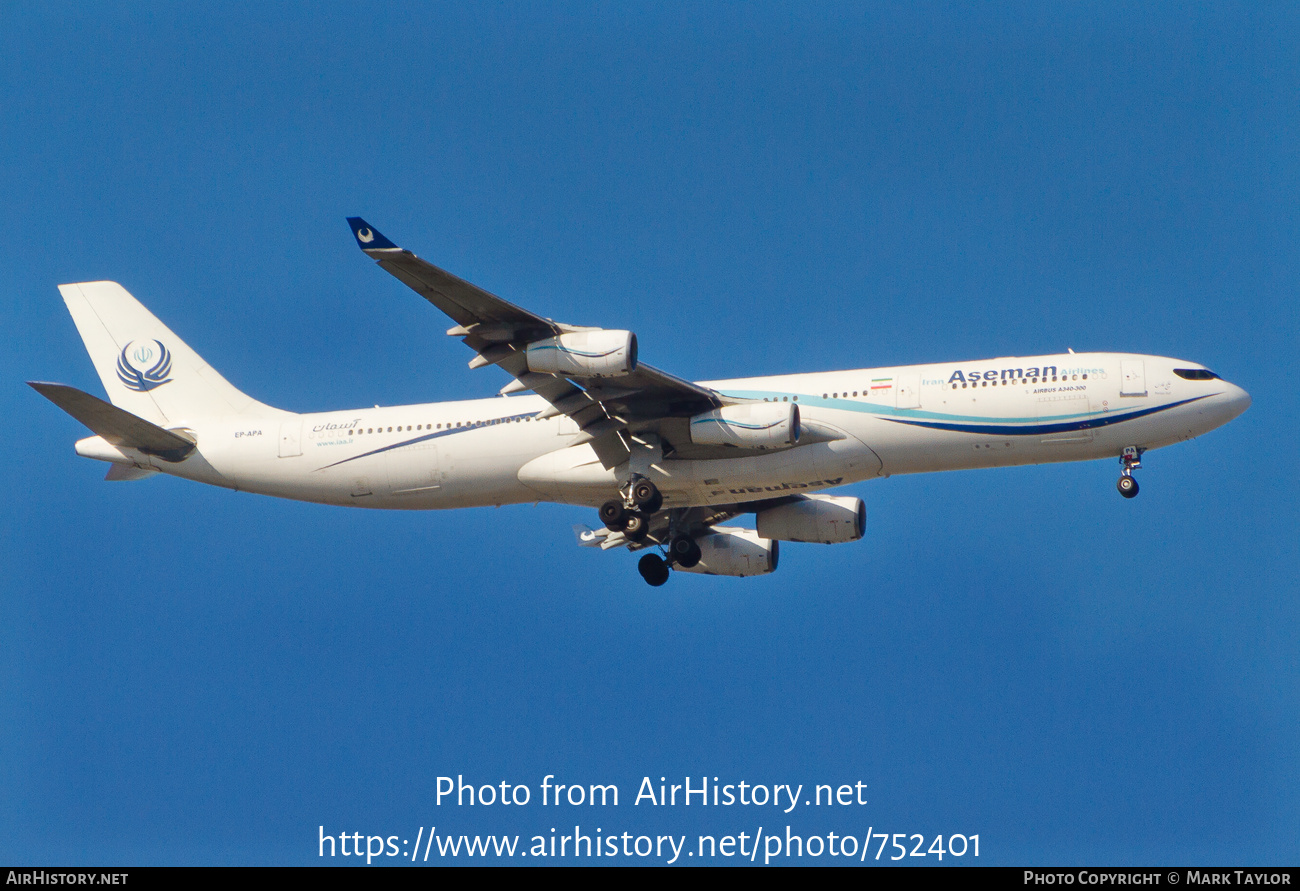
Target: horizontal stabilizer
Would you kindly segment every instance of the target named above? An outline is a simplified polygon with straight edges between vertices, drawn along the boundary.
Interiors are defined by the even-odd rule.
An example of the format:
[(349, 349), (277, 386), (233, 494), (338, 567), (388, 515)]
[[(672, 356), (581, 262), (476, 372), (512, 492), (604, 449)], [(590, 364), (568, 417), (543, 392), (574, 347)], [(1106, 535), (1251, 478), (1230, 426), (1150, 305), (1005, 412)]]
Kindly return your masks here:
[(113, 446), (131, 448), (173, 463), (182, 460), (194, 450), (195, 444), (192, 440), (154, 424), (100, 399), (70, 386), (54, 383), (28, 382), (30, 386)]

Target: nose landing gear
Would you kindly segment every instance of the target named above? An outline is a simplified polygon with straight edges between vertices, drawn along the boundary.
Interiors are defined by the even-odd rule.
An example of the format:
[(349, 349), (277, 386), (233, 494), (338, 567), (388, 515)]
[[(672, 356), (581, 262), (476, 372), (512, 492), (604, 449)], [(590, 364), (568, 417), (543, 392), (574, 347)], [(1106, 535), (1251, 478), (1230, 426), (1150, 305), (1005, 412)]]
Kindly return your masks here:
[(1141, 455), (1146, 450), (1135, 446), (1127, 446), (1123, 450), (1119, 460), (1121, 465), (1121, 476), (1117, 483), (1117, 489), (1124, 498), (1133, 498), (1139, 493), (1138, 481), (1133, 477), (1133, 471), (1141, 468)]

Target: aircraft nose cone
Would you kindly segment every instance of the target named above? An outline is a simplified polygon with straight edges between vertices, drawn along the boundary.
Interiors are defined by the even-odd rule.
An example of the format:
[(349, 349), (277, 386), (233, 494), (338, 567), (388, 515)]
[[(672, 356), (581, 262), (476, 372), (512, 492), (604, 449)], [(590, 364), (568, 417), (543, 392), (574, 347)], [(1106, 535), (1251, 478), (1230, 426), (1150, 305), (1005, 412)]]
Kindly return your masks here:
[(1250, 407), (1252, 400), (1249, 394), (1242, 388), (1234, 384), (1229, 383), (1226, 395), (1226, 403), (1231, 413), (1229, 417), (1234, 418), (1243, 413), (1246, 409)]

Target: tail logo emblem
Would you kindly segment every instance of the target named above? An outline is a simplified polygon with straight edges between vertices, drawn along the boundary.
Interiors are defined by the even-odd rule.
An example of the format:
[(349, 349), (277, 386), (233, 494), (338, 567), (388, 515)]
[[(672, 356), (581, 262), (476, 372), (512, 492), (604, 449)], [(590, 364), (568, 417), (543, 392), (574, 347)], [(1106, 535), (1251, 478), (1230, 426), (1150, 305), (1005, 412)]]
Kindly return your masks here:
[[(129, 389), (139, 392), (147, 392), (172, 380), (169, 376), (171, 369), (171, 353), (159, 340), (128, 343), (122, 350), (117, 363), (117, 373), (120, 381)], [(157, 359), (150, 364), (156, 353)]]
[(357, 231), (357, 239), (363, 243), (371, 243), (374, 239), (374, 234), (369, 228), (362, 228)]

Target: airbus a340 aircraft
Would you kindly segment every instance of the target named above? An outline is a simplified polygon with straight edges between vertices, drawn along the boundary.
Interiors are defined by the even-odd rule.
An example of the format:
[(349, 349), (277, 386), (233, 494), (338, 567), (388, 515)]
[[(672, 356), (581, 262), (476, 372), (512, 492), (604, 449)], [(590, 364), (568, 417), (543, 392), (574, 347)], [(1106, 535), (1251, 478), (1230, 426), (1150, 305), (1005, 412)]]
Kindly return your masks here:
[[(638, 568), (649, 585), (662, 585), (672, 570), (738, 577), (775, 571), (780, 541), (842, 543), (864, 536), (866, 509), (860, 498), (824, 494), (825, 489), (896, 474), (1119, 457), (1121, 495), (1135, 497), (1142, 452), (1198, 436), (1235, 418), (1251, 404), (1247, 393), (1197, 363), (1146, 355), (1087, 353), (841, 371), (692, 383), (640, 362), (635, 333), (561, 324), (504, 301), (402, 250), (359, 217), (348, 219), (360, 249), (455, 322), (447, 332), (474, 350), (470, 368), (497, 366), (513, 378), (495, 398), (299, 415), (265, 405), (238, 391), (118, 284), (106, 281), (59, 286), (112, 404), (66, 385), (34, 382), (30, 385), (96, 434), (76, 442), (77, 454), (111, 463), (108, 480), (137, 480), (160, 472), (232, 489), (327, 504), (390, 509), (439, 509), (545, 501), (598, 507), (602, 528), (575, 527), (582, 545), (647, 551)], [(719, 524), (749, 513), (757, 517), (752, 529)]]

